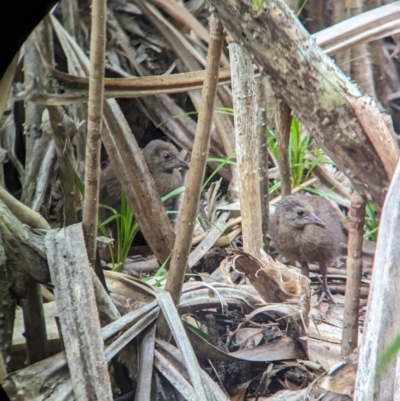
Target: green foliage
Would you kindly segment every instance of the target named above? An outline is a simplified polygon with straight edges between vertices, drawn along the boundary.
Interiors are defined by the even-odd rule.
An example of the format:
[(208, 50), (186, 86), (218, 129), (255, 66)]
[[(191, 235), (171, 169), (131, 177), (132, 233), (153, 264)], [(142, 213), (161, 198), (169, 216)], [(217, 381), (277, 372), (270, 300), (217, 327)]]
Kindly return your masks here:
[[(111, 211), (112, 215), (103, 222), (98, 217), (98, 227), (103, 236), (109, 237), (108, 233), (105, 226), (114, 220), (117, 225), (117, 244), (116, 242), (117, 250), (116, 255), (114, 254), (112, 244), (109, 245), (109, 249), (113, 266), (113, 270), (122, 271), (123, 265), (128, 255), (129, 250), (136, 235), (140, 229), (134, 218), (132, 211), (126, 199), (125, 195), (121, 190), (121, 214), (115, 209), (106, 205), (98, 205)], [(85, 190), (84, 185), (77, 174), (75, 172), (75, 184), (84, 198)]]
[(300, 0), (298, 6), (298, 10), (296, 14), (296, 15), (298, 18), (301, 14), (308, 1), (309, 0)]
[(397, 335), (397, 336), (391, 344), (387, 347), (378, 363), (377, 368), (377, 375), (378, 379), (380, 378), (389, 365), (396, 357), (400, 349), (400, 335)]
[[(316, 189), (312, 187), (304, 187), (303, 189), (308, 192), (313, 194), (317, 195), (334, 200), (334, 201), (338, 201), (342, 200), (340, 196), (336, 195), (335, 193), (329, 192), (324, 191)], [(350, 206), (350, 203), (348, 203), (348, 206)]]
[(235, 156), (235, 152), (224, 159), (223, 158), (211, 157), (207, 158), (207, 162), (215, 162), (220, 163), (218, 167), (214, 170), (206, 180), (203, 185), (202, 187), (202, 191), (204, 191), (204, 190), (208, 184), (217, 173), (226, 165), (237, 165), (236, 161), (232, 161), (231, 159)]
[(199, 324), (198, 327), (197, 327), (192, 324), (188, 322), (186, 315), (182, 315), (182, 317), (181, 318), (184, 323), (184, 325), (190, 329), (192, 331), (207, 341), (209, 340), (209, 338), (208, 334), (201, 330)]
[[(313, 150), (311, 147), (312, 141), (309, 134), (302, 135), (302, 128), (301, 124), (297, 118), (293, 116), (292, 120), (289, 147), (289, 159), (291, 172), (292, 186), (293, 188), (297, 187), (309, 178), (315, 166), (322, 163), (322, 160), (325, 154), (322, 150)], [(276, 134), (273, 130), (268, 130), (267, 138), (269, 146), (275, 157), (279, 161), (278, 143)], [(308, 154), (314, 154), (314, 158), (310, 158)]]
[(375, 206), (370, 202), (366, 202), (366, 207), (365, 228), (366, 232), (364, 236), (365, 239), (375, 242), (377, 241), (378, 232), (379, 228), (379, 222), (377, 218), (377, 214)]
[(252, 7), (258, 14), (262, 11), (264, 4), (267, 0), (253, 0), (253, 4)]
[(122, 271), (124, 263), (127, 257), (133, 241), (136, 235), (140, 230), (139, 226), (134, 219), (133, 213), (126, 199), (125, 195), (121, 190), (121, 211), (119, 214), (117, 210), (105, 205), (99, 205), (111, 211), (114, 214), (103, 222), (99, 223), (99, 228), (104, 236), (108, 236), (104, 226), (113, 221), (117, 224), (116, 252), (116, 256), (113, 251), (111, 245), (109, 245), (112, 262), (114, 271)]
[(143, 277), (142, 280), (144, 282), (150, 282), (150, 284), (156, 287), (160, 287), (165, 284), (165, 283), (167, 276), (166, 266), (168, 262), (171, 257), (171, 253), (168, 257), (159, 268), (155, 274), (151, 277)]

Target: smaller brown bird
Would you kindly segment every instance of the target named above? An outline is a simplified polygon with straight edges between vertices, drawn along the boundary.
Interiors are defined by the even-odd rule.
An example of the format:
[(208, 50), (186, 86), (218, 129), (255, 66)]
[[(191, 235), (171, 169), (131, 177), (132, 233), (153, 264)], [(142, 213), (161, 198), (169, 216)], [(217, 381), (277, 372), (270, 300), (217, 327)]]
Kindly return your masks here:
[(321, 272), (323, 276), (321, 302), (325, 293), (333, 303), (335, 303), (327, 284), (327, 268), (328, 264), (339, 256), (340, 252), (340, 246), (343, 236), (340, 221), (329, 201), (324, 198), (317, 196), (309, 196), (291, 195), (283, 198), (279, 204), (271, 221), (271, 235), (280, 254), (291, 260), (296, 260), (300, 263), (302, 275), (309, 276), (309, 263), (318, 263)]
[[(182, 176), (178, 168), (188, 169), (189, 165), (183, 159), (179, 157), (179, 153), (175, 146), (169, 143), (159, 140), (152, 140), (143, 150), (143, 155), (155, 182), (156, 188), (161, 197), (176, 189), (182, 185)], [(100, 183), (100, 188), (99, 203), (110, 206), (117, 210), (120, 208), (121, 196), (121, 186), (117, 178), (112, 164), (110, 164), (101, 172)], [(100, 216), (103, 220), (110, 212), (104, 208), (100, 208)], [(166, 207), (170, 206), (168, 203)]]
[[(143, 155), (155, 182), (156, 188), (161, 197), (180, 187), (183, 181), (182, 176), (178, 168), (188, 169), (189, 165), (183, 159), (179, 157), (179, 153), (175, 146), (169, 143), (159, 140), (152, 140), (142, 151)], [(99, 201), (100, 205), (106, 205), (111, 207), (120, 212), (121, 198), (121, 186), (117, 178), (112, 164), (109, 164), (102, 172), (100, 178), (100, 188)], [(100, 206), (99, 211), (99, 216), (103, 222), (112, 215), (112, 212), (106, 208)], [(176, 200), (172, 198), (164, 202), (164, 206), (169, 210), (173, 209)], [(116, 238), (116, 224), (113, 220), (108, 226), (114, 239)], [(109, 260), (108, 250), (101, 254), (102, 259)]]

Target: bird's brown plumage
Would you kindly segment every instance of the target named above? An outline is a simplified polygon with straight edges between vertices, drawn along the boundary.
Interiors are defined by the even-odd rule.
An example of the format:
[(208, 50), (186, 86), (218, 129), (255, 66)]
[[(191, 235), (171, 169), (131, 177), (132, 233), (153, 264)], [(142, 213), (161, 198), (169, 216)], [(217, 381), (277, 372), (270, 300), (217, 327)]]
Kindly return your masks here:
[[(182, 176), (178, 168), (188, 168), (188, 164), (184, 160), (179, 157), (179, 153), (175, 146), (169, 143), (159, 140), (152, 140), (143, 150), (143, 155), (155, 182), (156, 188), (161, 197), (182, 185)], [(102, 171), (100, 179), (100, 187), (99, 204), (107, 205), (117, 210), (120, 210), (121, 194), (121, 186), (117, 178), (112, 164), (110, 164)], [(110, 216), (111, 212), (104, 208), (100, 207), (100, 216), (102, 220)], [(166, 204), (167, 207), (171, 205)]]
[(313, 196), (290, 195), (281, 200), (271, 221), (271, 235), (280, 254), (289, 259), (299, 261), (301, 266), (302, 274), (308, 276), (309, 270), (308, 263), (318, 263), (324, 280), (324, 290), (328, 292), (326, 281), (326, 273), (328, 264), (337, 258), (340, 253), (340, 244), (343, 239), (342, 227), (338, 217), (329, 201), (321, 197)]

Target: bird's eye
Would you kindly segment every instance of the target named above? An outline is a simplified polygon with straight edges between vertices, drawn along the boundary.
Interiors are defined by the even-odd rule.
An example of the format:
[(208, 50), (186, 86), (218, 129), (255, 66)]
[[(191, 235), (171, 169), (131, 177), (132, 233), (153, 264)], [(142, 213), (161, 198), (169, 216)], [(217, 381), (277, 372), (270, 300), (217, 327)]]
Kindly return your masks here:
[(171, 157), (167, 152), (166, 154), (165, 152), (164, 157), (165, 160), (169, 160)]
[(297, 215), (300, 216), (300, 217), (304, 215), (304, 211), (299, 209), (298, 211), (297, 209)]

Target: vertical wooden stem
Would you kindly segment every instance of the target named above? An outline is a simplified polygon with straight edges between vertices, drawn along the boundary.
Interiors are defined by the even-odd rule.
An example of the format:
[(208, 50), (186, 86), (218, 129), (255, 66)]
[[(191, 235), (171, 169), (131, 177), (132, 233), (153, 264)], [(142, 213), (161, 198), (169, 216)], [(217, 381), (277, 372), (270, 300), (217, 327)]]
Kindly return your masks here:
[(347, 267), (347, 276), (344, 313), (342, 344), (342, 356), (346, 357), (357, 347), (358, 333), (358, 319), (359, 303), (361, 279), (363, 263), (362, 254), (363, 234), (365, 215), (365, 199), (356, 193), (352, 195), (350, 214), (350, 224), (348, 250)]
[(98, 214), (99, 196), (100, 158), (104, 86), (104, 60), (106, 33), (106, 0), (93, 0), (92, 7), (92, 25), (90, 49), (90, 65), (89, 88), (88, 115), (88, 128), (85, 165), (85, 194), (83, 212), (83, 224), (87, 249), (89, 260), (93, 268), (95, 268), (96, 252), (97, 218)]
[(229, 47), (232, 73), (232, 85), (237, 159), (239, 174), (241, 215), (242, 219), (243, 244), (245, 251), (260, 257), (260, 250), (263, 246), (262, 236), (260, 192), (258, 165), (258, 150), (257, 119), (254, 86), (254, 75), (251, 58), (245, 54), (240, 45), (236, 43), (231, 43)]
[(210, 44), (208, 50), (206, 69), (206, 73), (202, 93), (199, 115), (189, 172), (188, 173), (187, 184), (175, 242), (169, 272), (165, 289), (169, 292), (176, 306), (179, 303), (184, 277), (187, 267), (187, 263), (192, 240), (194, 227), (201, 190), (202, 183), (204, 178), (208, 151), (210, 140), (210, 131), (212, 120), (215, 97), (218, 79), (220, 57), (224, 40), (223, 26), (212, 12), (210, 19)]
[(291, 194), (291, 180), (289, 156), (289, 145), (291, 125), (292, 118), (291, 117), (291, 109), (282, 98), (276, 97), (276, 131), (278, 140), (279, 162), (281, 181), (281, 193), (282, 197), (286, 196)]
[(268, 158), (267, 122), (267, 101), (266, 86), (263, 77), (255, 77), (255, 88), (257, 120), (256, 125), (258, 144), (258, 167), (260, 191), (261, 213), (262, 236), (263, 242), (263, 249), (267, 252), (269, 248), (268, 230), (269, 218), (269, 203), (268, 199), (269, 195)]

